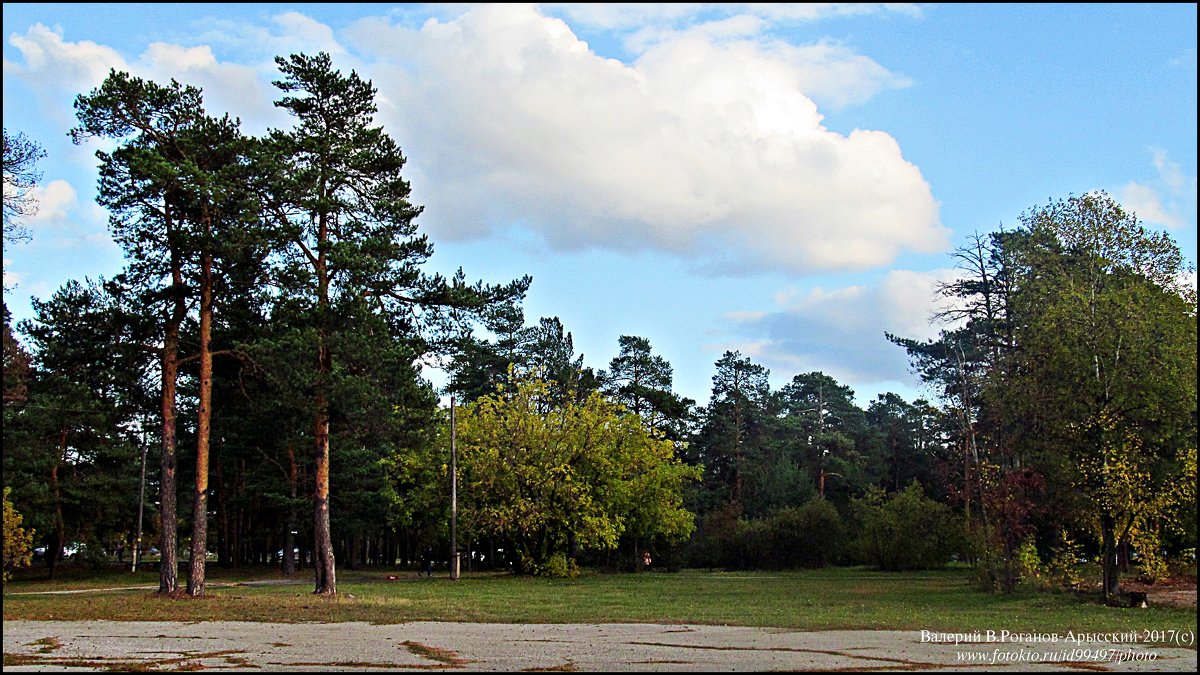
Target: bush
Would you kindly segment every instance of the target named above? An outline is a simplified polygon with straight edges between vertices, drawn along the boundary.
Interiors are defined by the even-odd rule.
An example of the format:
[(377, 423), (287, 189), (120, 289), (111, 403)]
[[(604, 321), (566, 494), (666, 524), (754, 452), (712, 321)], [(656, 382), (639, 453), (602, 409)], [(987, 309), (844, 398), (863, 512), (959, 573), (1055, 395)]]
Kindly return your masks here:
[(763, 520), (738, 520), (736, 528), (734, 542), (735, 549), (726, 568), (743, 569), (766, 569), (773, 557), (772, 538), (768, 523)]
[(783, 508), (771, 515), (767, 520), (767, 528), (771, 541), (774, 567), (791, 568), (801, 567), (805, 568), (824, 567), (838, 561), (842, 552), (844, 536), (844, 528), (842, 520), (835, 507), (823, 499), (815, 499), (798, 508)]
[(743, 521), (739, 520), (740, 510), (735, 507), (724, 506), (703, 517), (688, 549), (689, 564), (698, 567), (721, 568), (731, 569), (739, 566), (741, 558), (740, 552), (743, 545), (740, 534)]
[(1197, 574), (1196, 548), (1190, 548), (1180, 551), (1178, 555), (1168, 558), (1168, 575), (1173, 576), (1190, 577), (1195, 578)]
[(1000, 473), (998, 466), (985, 463), (982, 470), (981, 510), (987, 515), (973, 531), (971, 544), (977, 560), (976, 573), (981, 585), (989, 591), (1006, 593), (1015, 591), (1027, 574), (1021, 559), (1021, 547), (1036, 534), (1032, 519), (1043, 499), (1044, 479), (1039, 473), (1026, 469)]
[(1028, 536), (1017, 550), (1014, 557), (1016, 573), (1019, 583), (1033, 589), (1044, 590), (1051, 584), (1044, 574), (1045, 570), (1038, 552), (1034, 536)]
[(568, 558), (564, 553), (557, 553), (550, 556), (544, 564), (531, 564), (530, 568), (533, 574), (537, 576), (556, 578), (575, 578), (580, 574), (579, 569), (574, 558)]
[(1076, 589), (1082, 584), (1082, 578), (1079, 571), (1079, 566), (1082, 561), (1081, 547), (1070, 536), (1066, 530), (1060, 530), (1058, 543), (1051, 551), (1051, 557), (1046, 568), (1049, 578), (1058, 585), (1065, 588)]
[(703, 520), (690, 549), (691, 565), (730, 569), (784, 569), (827, 566), (839, 560), (843, 551), (844, 525), (836, 509), (825, 500), (815, 499), (800, 507), (790, 507), (779, 509), (763, 519), (749, 520), (738, 518), (736, 509), (726, 508), (710, 514)]
[(78, 553), (74, 556), (76, 561), (89, 569), (96, 571), (107, 569), (109, 566), (109, 556), (101, 545), (94, 543), (80, 544)]
[(851, 509), (860, 529), (854, 543), (855, 551), (862, 562), (886, 570), (926, 569), (943, 567), (961, 547), (961, 537), (958, 525), (949, 507), (924, 496), (921, 486), (915, 481), (905, 489), (890, 496), (880, 488), (871, 487), (863, 497), (851, 500)]

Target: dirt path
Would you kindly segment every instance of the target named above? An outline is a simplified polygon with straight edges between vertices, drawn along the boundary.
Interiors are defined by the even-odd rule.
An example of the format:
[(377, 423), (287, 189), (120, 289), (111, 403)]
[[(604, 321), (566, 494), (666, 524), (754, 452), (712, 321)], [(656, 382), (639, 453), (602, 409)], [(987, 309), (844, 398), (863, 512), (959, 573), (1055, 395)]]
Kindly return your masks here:
[(389, 625), (358, 623), (322, 624), (270, 624), (243, 622), (71, 622), (11, 621), (3, 623), (4, 671), (155, 670), (379, 671), (396, 670), (561, 671), (961, 670), (1126, 671), (1197, 671), (1196, 649), (1152, 646), (1138, 640), (1077, 646), (1071, 642), (1045, 643), (1005, 640), (954, 644), (953, 637), (910, 631), (833, 631), (803, 632), (781, 629), (691, 625), (624, 624), (490, 624), (423, 622)]

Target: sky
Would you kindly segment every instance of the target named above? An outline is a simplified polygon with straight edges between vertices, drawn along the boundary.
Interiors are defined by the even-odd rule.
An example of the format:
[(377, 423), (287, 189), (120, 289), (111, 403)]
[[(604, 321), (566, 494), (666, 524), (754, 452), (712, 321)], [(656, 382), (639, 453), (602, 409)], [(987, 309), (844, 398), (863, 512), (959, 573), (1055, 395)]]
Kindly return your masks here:
[(402, 147), (420, 227), (436, 248), (425, 269), (499, 284), (529, 274), (534, 279), (524, 305), (528, 324), (557, 315), (590, 368), (603, 369), (618, 353), (619, 335), (641, 335), (674, 366), (676, 392), (707, 403), (717, 360), (733, 349), (768, 368), (776, 389), (798, 374), (820, 370), (852, 388), (862, 406), (887, 391), (912, 399), (935, 396), (910, 371), (904, 351), (886, 340), (884, 332), (921, 339), (937, 336), (935, 283), (955, 278), (953, 252), (972, 236), (1019, 226), (1022, 214), (1056, 200), (1103, 189), (1150, 228), (1169, 233), (1194, 268), (1197, 243), (1197, 6), (1193, 4), (439, 4), (53, 4), (3, 3), (3, 114), (6, 131), (23, 133), (45, 149), (37, 215), (26, 222), (31, 241), (4, 245), (4, 299), (16, 320), (31, 318), (30, 297), (46, 298), (70, 279), (112, 277), (123, 267), (122, 253), (108, 234), (107, 213), (95, 203), (97, 143), (71, 144), (75, 96), (93, 90), (113, 68), (162, 83), (173, 79), (203, 88), (207, 112), (237, 116), (248, 134), (291, 128), (291, 118), (274, 107), (277, 54), (329, 52), (336, 67), (369, 78), (378, 90), (376, 120)]

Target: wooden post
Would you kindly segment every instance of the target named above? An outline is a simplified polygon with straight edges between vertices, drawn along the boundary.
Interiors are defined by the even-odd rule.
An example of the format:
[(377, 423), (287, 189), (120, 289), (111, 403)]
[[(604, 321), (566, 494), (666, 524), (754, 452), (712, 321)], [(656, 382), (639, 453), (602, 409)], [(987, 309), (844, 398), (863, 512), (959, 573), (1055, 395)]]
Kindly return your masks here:
[(143, 521), (145, 486), (145, 477), (147, 453), (147, 445), (144, 427), (142, 433), (142, 446), (141, 469), (137, 529), (137, 533), (134, 547), (131, 571), (136, 574), (140, 555), (143, 532)]
[(456, 529), (457, 519), (457, 491), (456, 448), (456, 422), (455, 399), (452, 395), (450, 400), (451, 434), (451, 464), (450, 468), (451, 480), (451, 545), (450, 576), (452, 580), (457, 580), (459, 576), (459, 569), (460, 559), (457, 544), (457, 533)]

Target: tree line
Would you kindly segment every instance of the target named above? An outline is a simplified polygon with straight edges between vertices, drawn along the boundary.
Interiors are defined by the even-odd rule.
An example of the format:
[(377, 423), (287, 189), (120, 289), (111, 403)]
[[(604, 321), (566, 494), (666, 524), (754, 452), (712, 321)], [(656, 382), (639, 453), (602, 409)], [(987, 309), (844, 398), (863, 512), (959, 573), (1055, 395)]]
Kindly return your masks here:
[[(68, 541), (130, 548), (141, 471), (148, 463), (149, 527), (161, 555), (159, 592), (177, 593), (180, 554), (187, 553), (187, 594), (203, 596), (206, 559), (213, 548), (219, 565), (280, 564), (288, 575), (311, 564), (317, 594), (336, 594), (336, 565), (409, 564), (432, 546), (449, 558), (449, 435), (455, 433), (459, 452), (459, 525), (467, 567), (502, 565), (523, 573), (573, 575), (579, 564), (634, 568), (650, 553), (660, 564), (759, 569), (862, 562), (890, 569), (944, 565), (951, 558), (972, 561), (987, 585), (1001, 591), (1052, 573), (1066, 579), (1088, 551), (1102, 560), (1104, 594), (1113, 597), (1133, 555), (1147, 575), (1165, 574), (1166, 558), (1195, 548), (1196, 301), (1179, 248), (1165, 235), (1152, 233), (1101, 192), (1031, 208), (1018, 228), (975, 236), (954, 254), (962, 274), (939, 289), (950, 303), (939, 338), (923, 341), (888, 334), (938, 396), (936, 403), (885, 393), (861, 409), (851, 389), (822, 372), (801, 373), (773, 391), (767, 368), (732, 350), (716, 361), (708, 405), (674, 393), (672, 366), (641, 336), (621, 336), (607, 369), (588, 369), (558, 317), (527, 323), (521, 304), (531, 278), (488, 284), (423, 272), (433, 246), (418, 230), (400, 147), (374, 122), (375, 87), (320, 54), (278, 57), (280, 99), (296, 125), (247, 137), (236, 119), (206, 114), (200, 90), (173, 81), (164, 86), (113, 70), (99, 88), (77, 97), (73, 140), (101, 139), (99, 198), (128, 266), (112, 279), (69, 281), (15, 328), (4, 310), (4, 463), (6, 494), (45, 547), (51, 576)], [(455, 429), (421, 367), (433, 358), (447, 365), (446, 393), (459, 404)], [(9, 135), (5, 132), (5, 180), (9, 180)], [(12, 233), (7, 189), (4, 233)]]

